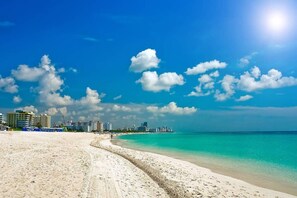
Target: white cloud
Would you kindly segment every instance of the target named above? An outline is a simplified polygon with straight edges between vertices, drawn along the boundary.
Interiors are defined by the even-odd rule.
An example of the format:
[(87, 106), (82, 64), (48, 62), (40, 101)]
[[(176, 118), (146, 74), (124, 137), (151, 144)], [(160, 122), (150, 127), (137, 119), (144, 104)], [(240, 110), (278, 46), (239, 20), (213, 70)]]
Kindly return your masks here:
[(38, 113), (38, 109), (36, 108), (32, 105), (28, 106), (27, 106), (19, 108), (17, 109), (20, 109), (24, 111), (29, 112)]
[(86, 96), (82, 98), (81, 99), (79, 102), (81, 105), (96, 105), (101, 102), (101, 98), (100, 100), (99, 95), (97, 91), (95, 90), (90, 89), (92, 88), (87, 87), (86, 90)]
[(218, 71), (214, 71), (216, 72), (213, 72), (209, 74), (211, 77), (215, 77), (216, 78), (220, 76), (218, 75), (220, 75)]
[(194, 67), (192, 68), (188, 68), (186, 72), (184, 72), (188, 75), (194, 75), (201, 74), (213, 69), (222, 69), (226, 67), (228, 65), (224, 62), (221, 62), (217, 60), (212, 60), (212, 61), (200, 63)]
[(115, 104), (114, 106), (113, 104), (112, 110), (117, 112), (118, 111), (129, 112), (133, 111), (132, 108), (122, 105), (119, 105)]
[[(244, 72), (244, 74), (240, 75), (239, 80), (233, 76), (227, 74), (221, 82), (221, 84), (224, 91), (222, 94), (220, 90), (216, 90), (215, 97), (217, 101), (223, 101), (230, 98), (234, 94), (236, 90), (239, 90), (247, 92), (251, 92), (266, 89), (273, 89), (297, 85), (297, 78), (291, 77), (292, 76), (287, 77), (283, 77), (281, 72), (275, 69), (269, 70), (267, 74), (262, 74), (259, 68), (255, 66), (249, 71)], [(241, 97), (236, 101), (244, 101), (252, 98), (252, 96), (247, 95), (247, 96)]]
[(206, 96), (210, 95), (212, 92), (212, 91), (203, 92), (200, 86), (198, 86), (194, 87), (195, 91), (190, 92), (187, 96), (193, 96), (197, 97)]
[(62, 107), (57, 110), (64, 116), (68, 115), (67, 114), (67, 107)]
[(18, 65), (20, 66), (16, 69), (18, 70), (12, 70), (12, 74), (17, 80), (24, 81), (33, 82), (37, 81), (44, 75), (45, 71), (43, 68), (31, 67), (33, 68), (31, 68), (26, 65)]
[(42, 102), (48, 106), (60, 106), (69, 105), (73, 104), (74, 101), (73, 100), (70, 96), (67, 95), (61, 96), (60, 93), (57, 93), (39, 92), (40, 94), (39, 98), (41, 103)]
[(146, 49), (146, 50), (139, 52), (137, 55), (132, 57), (131, 60), (131, 64), (129, 69), (134, 72), (139, 73), (152, 68), (158, 68), (158, 65), (161, 60), (156, 56), (156, 51), (153, 49)]
[(254, 97), (250, 95), (245, 95), (243, 96), (242, 96), (235, 101), (239, 102), (246, 101), (251, 99)]
[(14, 79), (10, 77), (2, 78), (0, 74), (0, 90), (5, 92), (12, 93), (17, 93), (18, 91), (18, 87), (15, 83), (15, 80)]
[[(195, 91), (192, 91), (192, 92), (187, 95), (189, 96), (197, 96), (195, 97), (207, 96), (213, 93), (215, 91), (213, 91), (215, 83), (215, 82), (214, 78), (219, 77), (219, 72), (217, 71), (214, 72), (209, 74), (204, 74), (200, 77), (198, 78), (199, 84), (198, 86), (194, 87)], [(206, 90), (206, 92), (202, 91), (205, 90)]]
[(118, 100), (122, 98), (122, 95), (119, 95), (115, 97), (114, 96), (113, 100)]
[(255, 66), (251, 69), (251, 73), (254, 78), (259, 78), (261, 75), (261, 73), (260, 69), (256, 66)]
[(89, 111), (90, 112), (94, 112), (102, 110), (102, 106), (101, 108), (99, 105), (101, 101), (99, 93), (98, 94), (97, 90), (94, 90), (88, 87), (86, 89), (86, 96), (83, 97), (79, 100), (74, 103), (80, 106), (77, 108), (82, 108)]
[(258, 54), (258, 52), (254, 52), (252, 53), (241, 58), (240, 58), (239, 62), (239, 66), (242, 67), (244, 67), (250, 64), (251, 59), (256, 55)]
[(52, 116), (57, 115), (59, 113), (64, 116), (67, 116), (67, 107), (55, 108), (57, 107), (52, 107), (50, 108), (43, 113), (45, 113)]
[(48, 106), (53, 106), (57, 105), (61, 106), (73, 104), (73, 99), (67, 95), (61, 96), (62, 89), (61, 88), (64, 82), (58, 74), (59, 72), (63, 72), (64, 68), (59, 69), (57, 73), (55, 66), (51, 64), (51, 60), (49, 59), (48, 55), (44, 55), (41, 59), (40, 64), (36, 67), (30, 67), (26, 65), (20, 65), (16, 70), (12, 70), (12, 75), (18, 80), (23, 81), (34, 82), (38, 82), (38, 86), (35, 90), (38, 92), (40, 101)]
[(159, 114), (166, 114), (183, 115), (189, 115), (195, 113), (197, 110), (197, 108), (193, 107), (178, 107), (175, 102), (171, 102), (167, 105), (162, 107), (152, 106), (148, 106), (146, 110), (152, 113)]
[(58, 71), (58, 73), (65, 73), (66, 72), (65, 68), (59, 68)]
[(297, 78), (291, 77), (283, 77), (281, 72), (275, 69), (273, 69), (269, 70), (267, 74), (265, 74), (261, 75), (261, 71), (258, 67), (254, 67), (254, 69), (253, 67), (250, 74), (250, 72), (246, 72), (242, 75), (240, 77), (237, 85), (238, 89), (249, 92), (252, 92), (257, 90), (266, 89), (272, 89), (291, 86), (297, 85)]
[(23, 99), (19, 96), (14, 96), (13, 98), (13, 102), (16, 103), (20, 103), (22, 100)]
[(215, 97), (217, 101), (223, 101), (229, 99), (235, 92), (235, 88), (237, 81), (237, 80), (234, 76), (230, 75), (225, 75), (222, 81), (221, 82), (222, 89), (224, 90), (224, 93), (222, 93), (218, 90), (216, 90), (214, 97)]
[(182, 85), (185, 83), (182, 75), (178, 75), (177, 73), (173, 72), (164, 73), (159, 76), (158, 76), (157, 72), (153, 71), (154, 72), (148, 71), (143, 73), (141, 78), (135, 82), (137, 83), (141, 83), (142, 85), (143, 90), (155, 92), (164, 91), (170, 91), (171, 88), (176, 85)]
[(45, 110), (45, 113), (51, 116), (53, 116), (57, 114), (58, 112), (57, 108), (53, 107), (49, 108), (46, 112)]

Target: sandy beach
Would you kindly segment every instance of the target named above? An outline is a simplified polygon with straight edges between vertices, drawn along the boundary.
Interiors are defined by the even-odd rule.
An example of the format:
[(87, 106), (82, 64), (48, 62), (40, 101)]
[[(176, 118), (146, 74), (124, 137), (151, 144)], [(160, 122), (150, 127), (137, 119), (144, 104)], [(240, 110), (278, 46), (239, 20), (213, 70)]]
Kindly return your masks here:
[(0, 132), (0, 165), (1, 169), (0, 184), (0, 197), (110, 197), (114, 198), (121, 197), (215, 197), (296, 197), (291, 195), (255, 186), (237, 179), (214, 173), (208, 169), (200, 167), (189, 162), (184, 161), (153, 153), (132, 150), (111, 144), (109, 135), (99, 135), (84, 133), (40, 133), (18, 132)]

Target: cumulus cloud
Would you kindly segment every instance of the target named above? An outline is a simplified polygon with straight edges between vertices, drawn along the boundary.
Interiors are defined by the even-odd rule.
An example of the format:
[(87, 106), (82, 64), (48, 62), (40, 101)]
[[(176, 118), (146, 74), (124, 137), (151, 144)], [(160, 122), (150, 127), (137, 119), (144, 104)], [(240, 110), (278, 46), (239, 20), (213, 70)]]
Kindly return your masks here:
[(166, 114), (183, 115), (189, 115), (195, 113), (197, 110), (197, 108), (193, 107), (178, 107), (176, 103), (175, 102), (171, 102), (167, 105), (162, 107), (154, 106), (149, 106), (147, 107), (147, 111), (152, 113), (159, 114)]
[(101, 103), (101, 99), (99, 93), (98, 94), (97, 90), (94, 90), (88, 87), (86, 89), (86, 96), (82, 97), (81, 99), (74, 102), (75, 105), (78, 106), (77, 109), (81, 109), (81, 112), (85, 111), (90, 112), (94, 112), (102, 110), (102, 107), (98, 105)]
[(5, 92), (12, 93), (17, 93), (18, 91), (18, 87), (15, 83), (15, 80), (13, 78), (9, 77), (2, 78), (0, 74), (0, 90)]
[(48, 106), (63, 105), (68, 105), (73, 104), (73, 99), (69, 96), (65, 95), (61, 95), (62, 89), (64, 82), (58, 74), (61, 70), (56, 71), (55, 67), (51, 63), (51, 61), (48, 55), (42, 55), (40, 63), (37, 67), (30, 67), (26, 65), (20, 65), (16, 70), (12, 70), (12, 74), (17, 80), (21, 81), (34, 82), (38, 82), (38, 86), (36, 89), (39, 95), (39, 100)]
[(12, 74), (17, 80), (24, 81), (33, 82), (37, 81), (44, 75), (45, 71), (43, 68), (35, 67), (30, 67), (26, 65), (18, 65), (20, 66), (16, 69), (18, 70), (12, 70)]
[(129, 69), (134, 72), (139, 73), (152, 68), (158, 68), (158, 65), (161, 60), (157, 57), (156, 52), (154, 49), (146, 49), (146, 50), (139, 52), (135, 57), (134, 55), (131, 59), (131, 64)]
[(57, 114), (58, 112), (57, 108), (53, 107), (49, 108), (46, 112), (45, 110), (45, 113), (51, 116), (53, 116)]
[(57, 110), (64, 116), (68, 115), (67, 114), (67, 107), (62, 107)]
[(174, 72), (170, 72), (164, 73), (159, 76), (158, 76), (157, 72), (153, 71), (154, 72), (148, 71), (143, 73), (141, 78), (135, 82), (137, 83), (141, 83), (142, 85), (143, 90), (148, 91), (156, 92), (165, 91), (170, 91), (171, 88), (176, 85), (182, 85), (185, 83), (182, 75), (178, 75), (178, 74)]
[(119, 105), (115, 104), (114, 106), (113, 104), (112, 110), (115, 111), (132, 112), (130, 111), (132, 111), (132, 108), (122, 105)]
[[(234, 94), (236, 90), (239, 90), (247, 92), (252, 92), (260, 90), (269, 89), (273, 89), (291, 86), (297, 85), (297, 78), (290, 76), (289, 77), (283, 76), (281, 72), (275, 69), (270, 69), (267, 74), (261, 74), (260, 68), (255, 66), (249, 71), (247, 71), (238, 78), (233, 77), (235, 76), (228, 75), (227, 74), (221, 82), (222, 89), (224, 90), (223, 94), (220, 90), (216, 90), (215, 97), (217, 101), (223, 101), (228, 99)], [(244, 101), (253, 97), (248, 95), (241, 98), (237, 99), (237, 101)]]
[(256, 55), (258, 54), (258, 52), (254, 52), (252, 53), (241, 58), (240, 58), (239, 62), (239, 66), (242, 67), (244, 67), (250, 64), (251, 59)]
[[(215, 81), (214, 77), (215, 78), (219, 77), (219, 72), (217, 71), (214, 72), (209, 74), (204, 74), (200, 77), (198, 79), (199, 85), (193, 88), (196, 90), (187, 95), (190, 96), (194, 96), (198, 97), (203, 96), (207, 96), (214, 92), (213, 89), (214, 89)], [(202, 91), (205, 90), (207, 91)]]
[(211, 91), (202, 92), (204, 91), (201, 89), (201, 86), (198, 86), (194, 87), (194, 89), (196, 91), (192, 91), (187, 95), (190, 96), (194, 96), (198, 97), (203, 96), (207, 96), (211, 94), (213, 92)]
[(242, 96), (235, 101), (239, 102), (246, 101), (251, 99), (254, 97), (250, 95), (245, 95), (243, 96)]
[(19, 96), (14, 96), (13, 98), (13, 102), (16, 103), (20, 103), (22, 100), (23, 99)]
[(74, 103), (73, 99), (69, 96), (67, 95), (61, 96), (61, 94), (59, 93), (40, 92), (39, 92), (40, 96), (39, 97), (40, 101), (48, 106), (59, 106), (70, 105)]
[(52, 107), (50, 108), (43, 113), (45, 113), (52, 116), (57, 115), (59, 113), (64, 116), (67, 116), (67, 111), (68, 113), (67, 107), (62, 107), (58, 108), (54, 107)]
[(82, 98), (81, 99), (79, 102), (81, 105), (98, 105), (96, 104), (100, 103), (101, 99), (100, 100), (99, 95), (97, 91), (95, 90), (90, 89), (92, 88), (87, 87), (86, 90), (86, 96)]
[(36, 108), (32, 105), (28, 106), (27, 106), (19, 108), (17, 109), (20, 109), (24, 111), (29, 112), (38, 113), (38, 109)]
[(221, 82), (222, 89), (225, 91), (222, 93), (218, 90), (217, 89), (214, 96), (217, 101), (223, 101), (230, 98), (235, 92), (235, 88), (237, 81), (237, 80), (234, 76), (230, 75), (225, 75), (222, 81)]
[(291, 77), (283, 77), (281, 72), (275, 69), (273, 69), (269, 70), (267, 74), (265, 74), (261, 75), (261, 72), (259, 68), (255, 66), (255, 67), (252, 68), (250, 72), (246, 72), (242, 75), (240, 77), (237, 85), (238, 89), (249, 92), (252, 92), (257, 90), (268, 89), (272, 89), (291, 86), (297, 85), (297, 78)]
[(186, 72), (184, 72), (188, 75), (194, 75), (201, 74), (213, 69), (222, 69), (226, 67), (228, 65), (224, 62), (221, 62), (217, 60), (212, 60), (212, 61), (200, 63), (194, 67), (192, 68), (188, 68)]

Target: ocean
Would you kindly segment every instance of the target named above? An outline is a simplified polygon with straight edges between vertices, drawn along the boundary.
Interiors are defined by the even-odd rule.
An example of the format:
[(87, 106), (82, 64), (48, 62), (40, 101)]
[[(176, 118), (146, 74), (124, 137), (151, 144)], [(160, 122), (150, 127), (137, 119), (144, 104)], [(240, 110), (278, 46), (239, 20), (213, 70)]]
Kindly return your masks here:
[(124, 135), (117, 138), (117, 143), (130, 148), (163, 154), (180, 159), (189, 161), (196, 164), (210, 169), (213, 171), (240, 179), (256, 185), (297, 195), (297, 132), (211, 132), (203, 133), (199, 132), (195, 133), (179, 132), (173, 133), (162, 133), (142, 134)]

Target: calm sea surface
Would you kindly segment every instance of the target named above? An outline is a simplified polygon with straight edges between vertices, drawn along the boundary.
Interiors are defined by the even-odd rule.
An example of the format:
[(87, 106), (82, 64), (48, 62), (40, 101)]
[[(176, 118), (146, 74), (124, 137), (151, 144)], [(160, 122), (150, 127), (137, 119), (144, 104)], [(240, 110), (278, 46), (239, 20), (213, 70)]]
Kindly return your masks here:
[(196, 158), (199, 163), (199, 159), (205, 159), (217, 160), (214, 164), (223, 163), (231, 170), (233, 168), (238, 169), (242, 168), (254, 172), (258, 172), (265, 176), (272, 176), (289, 182), (297, 187), (297, 132), (219, 132), (197, 133), (188, 133), (174, 132), (176, 133), (160, 134), (147, 134), (125, 135), (117, 137), (122, 145), (138, 149), (157, 152), (156, 151), (173, 153), (178, 156), (186, 156), (190, 161)]

